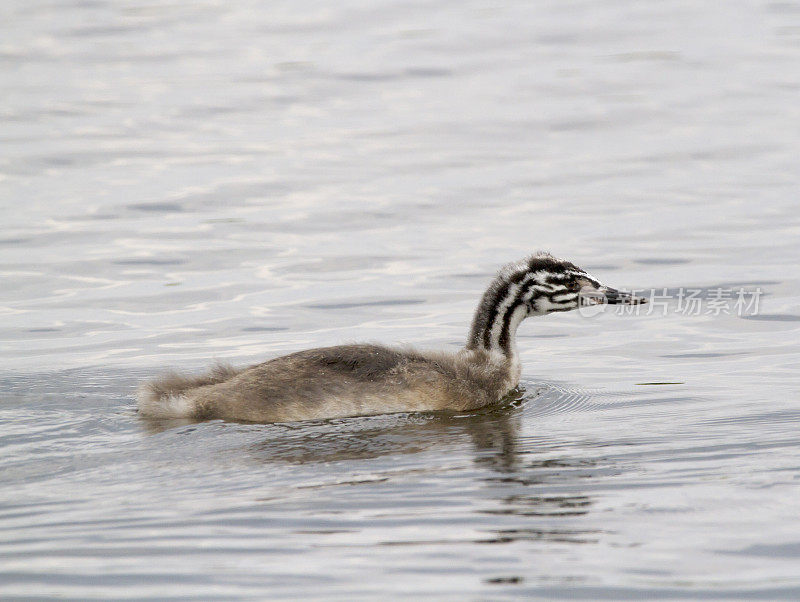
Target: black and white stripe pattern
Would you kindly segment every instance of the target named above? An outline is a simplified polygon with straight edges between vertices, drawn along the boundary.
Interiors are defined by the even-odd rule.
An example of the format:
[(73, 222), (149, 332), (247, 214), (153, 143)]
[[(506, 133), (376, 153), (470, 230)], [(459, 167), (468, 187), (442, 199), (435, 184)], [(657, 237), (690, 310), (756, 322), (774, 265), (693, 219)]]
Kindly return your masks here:
[(515, 355), (514, 339), (517, 327), (522, 320), (530, 315), (575, 309), (578, 303), (579, 279), (599, 285), (593, 278), (572, 263), (558, 259), (548, 254), (538, 254), (503, 267), (485, 293), (475, 314), (467, 344), (468, 349), (481, 349), (511, 357)]

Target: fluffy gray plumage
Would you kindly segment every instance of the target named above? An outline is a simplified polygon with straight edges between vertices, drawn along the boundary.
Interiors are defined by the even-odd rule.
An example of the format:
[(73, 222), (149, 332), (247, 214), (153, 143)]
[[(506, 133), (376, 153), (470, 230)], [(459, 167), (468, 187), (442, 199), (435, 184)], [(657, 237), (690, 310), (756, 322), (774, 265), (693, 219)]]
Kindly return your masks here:
[[(519, 384), (520, 367), (514, 343), (516, 328), (524, 317), (578, 308), (578, 288), (589, 286), (599, 291), (611, 291), (572, 263), (557, 259), (548, 254), (538, 254), (503, 267), (490, 285), (476, 310), (466, 347), (455, 353), (418, 351), (410, 348), (393, 348), (369, 344), (346, 345), (301, 351), (241, 369), (219, 364), (206, 375), (192, 377), (170, 374), (141, 386), (137, 394), (140, 412), (145, 415), (162, 418), (185, 417), (201, 419), (215, 418), (259, 422), (277, 422), (413, 411), (452, 410), (471, 410), (497, 402)], [(613, 291), (622, 302), (641, 302)]]

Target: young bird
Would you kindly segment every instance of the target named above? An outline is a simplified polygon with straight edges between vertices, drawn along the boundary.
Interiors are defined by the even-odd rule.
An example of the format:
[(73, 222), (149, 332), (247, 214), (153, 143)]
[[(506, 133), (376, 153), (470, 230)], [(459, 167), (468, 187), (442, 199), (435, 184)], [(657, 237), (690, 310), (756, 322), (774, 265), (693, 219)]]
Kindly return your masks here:
[(640, 304), (646, 300), (608, 287), (574, 264), (545, 253), (539, 253), (503, 267), (486, 290), (476, 310), (465, 347), (455, 352), (417, 350), (370, 344), (342, 345), (301, 351), (241, 369), (219, 365), (205, 376), (189, 377), (171, 374), (141, 386), (137, 393), (140, 414), (158, 418), (218, 418), (237, 421), (278, 422), (414, 411), (452, 410), (461, 411), (477, 409), (499, 401), (518, 385), (521, 371), (515, 340), (517, 327), (527, 317), (572, 310), (587, 304)]

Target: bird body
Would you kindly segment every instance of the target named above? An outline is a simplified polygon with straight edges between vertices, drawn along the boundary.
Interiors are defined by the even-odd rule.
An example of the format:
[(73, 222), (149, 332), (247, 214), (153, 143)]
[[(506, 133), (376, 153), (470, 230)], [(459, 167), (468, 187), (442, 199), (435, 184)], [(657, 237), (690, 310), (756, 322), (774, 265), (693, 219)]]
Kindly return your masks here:
[(140, 410), (145, 414), (164, 417), (189, 416), (196, 418), (218, 418), (259, 422), (276, 422), (412, 411), (469, 410), (485, 406), (500, 399), (518, 384), (519, 370), (504, 360), (493, 362), (484, 351), (463, 351), (453, 354), (419, 351), (408, 348), (392, 348), (378, 345), (356, 344), (306, 350), (277, 358), (239, 370), (223, 367), (219, 379), (211, 377), (187, 378), (176, 375), (169, 375), (146, 386), (140, 393)]
[(281, 422), (400, 412), (449, 410), (468, 411), (496, 403), (518, 386), (521, 370), (515, 343), (516, 328), (525, 317), (577, 308), (581, 302), (580, 291), (585, 288), (611, 302), (638, 303), (644, 301), (603, 286), (577, 266), (546, 254), (538, 254), (504, 267), (486, 291), (476, 311), (466, 346), (455, 353), (423, 351), (370, 344), (345, 345), (300, 351), (242, 369), (219, 365), (207, 375), (192, 377), (170, 374), (140, 387), (137, 395), (141, 414), (158, 418), (187, 417), (201, 419), (215, 418), (259, 422)]

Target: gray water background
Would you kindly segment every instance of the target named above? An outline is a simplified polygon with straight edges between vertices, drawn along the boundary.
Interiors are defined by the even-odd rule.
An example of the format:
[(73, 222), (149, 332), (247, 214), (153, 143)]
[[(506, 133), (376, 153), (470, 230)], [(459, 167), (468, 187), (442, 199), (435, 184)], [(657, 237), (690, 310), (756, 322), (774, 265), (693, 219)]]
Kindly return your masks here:
[[(800, 598), (800, 376), (799, 182), (800, 100), (800, 3), (763, 1), (718, 3), (666, 2), (216, 2), (3, 0), (0, 17), (0, 595), (6, 598), (204, 600), (315, 599), (443, 599)], [(520, 329), (524, 392), (500, 407), (464, 415), (407, 414), (281, 425), (153, 423), (136, 416), (133, 394), (136, 384), (168, 367), (198, 371), (216, 359), (242, 365), (303, 348), (361, 340), (455, 349), (463, 342), (475, 303), (498, 266), (539, 248), (568, 257), (614, 287), (763, 290), (758, 315), (686, 315), (676, 303), (646, 316), (560, 314), (526, 322)]]

